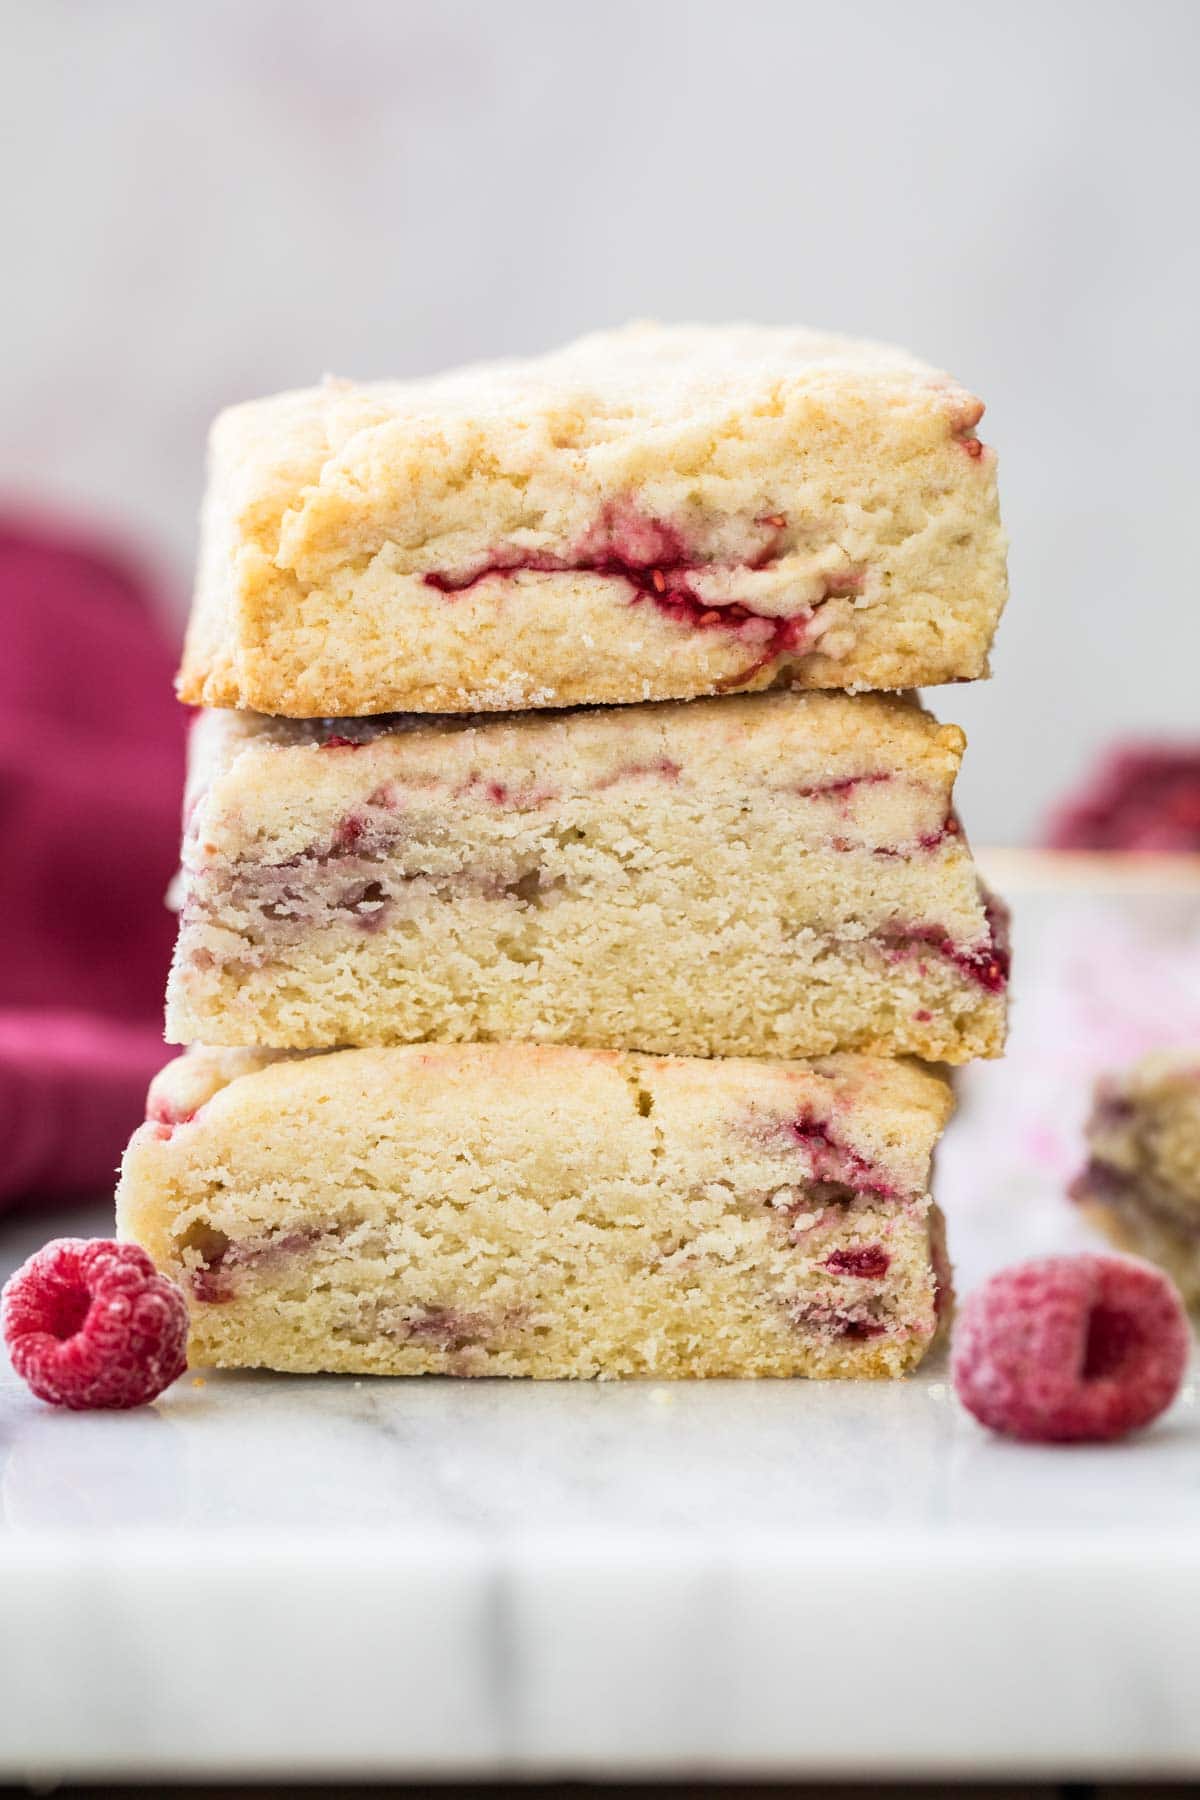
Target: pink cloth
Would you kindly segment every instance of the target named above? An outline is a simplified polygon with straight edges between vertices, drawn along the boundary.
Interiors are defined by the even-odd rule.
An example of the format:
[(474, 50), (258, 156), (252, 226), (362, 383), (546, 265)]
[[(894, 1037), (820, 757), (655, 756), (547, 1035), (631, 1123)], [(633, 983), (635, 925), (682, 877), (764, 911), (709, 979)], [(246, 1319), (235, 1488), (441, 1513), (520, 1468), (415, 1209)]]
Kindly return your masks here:
[(0, 827), (5, 848), (0, 873), (0, 1201), (107, 1189), (127, 1135), (142, 1116), (146, 1084), (165, 1058), (161, 1022), (163, 990), (174, 930), (162, 899), (177, 857), (185, 718), (171, 694), (175, 654), (144, 575), (113, 550), (48, 527), (0, 518)]

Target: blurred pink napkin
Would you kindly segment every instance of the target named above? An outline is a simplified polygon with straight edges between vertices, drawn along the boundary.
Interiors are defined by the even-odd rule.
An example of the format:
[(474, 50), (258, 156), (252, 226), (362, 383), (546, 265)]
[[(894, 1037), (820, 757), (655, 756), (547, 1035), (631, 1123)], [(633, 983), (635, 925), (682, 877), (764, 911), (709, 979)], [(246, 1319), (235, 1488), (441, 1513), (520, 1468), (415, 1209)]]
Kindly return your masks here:
[(0, 1201), (107, 1190), (128, 1134), (142, 1116), (146, 1085), (165, 1059), (161, 1007), (174, 927), (162, 901), (178, 855), (185, 715), (172, 696), (175, 652), (146, 577), (117, 551), (51, 525), (0, 517), (0, 1005)]

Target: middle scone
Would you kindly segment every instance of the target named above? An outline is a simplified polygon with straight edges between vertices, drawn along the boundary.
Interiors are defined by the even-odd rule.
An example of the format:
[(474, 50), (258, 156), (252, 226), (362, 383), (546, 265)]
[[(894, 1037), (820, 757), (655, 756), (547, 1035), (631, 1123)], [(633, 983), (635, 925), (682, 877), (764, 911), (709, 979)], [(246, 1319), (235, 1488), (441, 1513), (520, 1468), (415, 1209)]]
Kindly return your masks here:
[(796, 1058), (852, 1049), (958, 1063), (1003, 1049), (1008, 961), (1000, 914), (981, 887), (952, 805), (964, 736), (903, 697), (781, 694), (501, 717), (291, 721), (233, 712), (203, 713), (194, 728), (181, 887), (181, 927), (169, 988), (167, 1034), (171, 1042), (290, 1048), (518, 1039), (667, 1054)]

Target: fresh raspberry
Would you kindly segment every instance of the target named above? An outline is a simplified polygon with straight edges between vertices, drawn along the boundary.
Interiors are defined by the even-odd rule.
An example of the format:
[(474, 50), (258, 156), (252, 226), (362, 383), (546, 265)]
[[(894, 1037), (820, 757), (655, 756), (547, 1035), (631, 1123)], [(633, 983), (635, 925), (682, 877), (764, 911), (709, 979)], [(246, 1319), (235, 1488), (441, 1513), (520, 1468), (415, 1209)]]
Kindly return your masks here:
[(981, 1423), (1003, 1434), (1029, 1441), (1107, 1441), (1149, 1424), (1170, 1404), (1181, 1384), (1191, 1345), (1190, 1326), (1178, 1293), (1167, 1277), (1151, 1265), (1130, 1259), (1088, 1254), (1052, 1257), (1019, 1265), (994, 1276), (963, 1305), (954, 1334), (952, 1373), (958, 1397)]
[(0, 1296), (0, 1318), (13, 1366), (40, 1399), (76, 1410), (133, 1407), (152, 1401), (185, 1370), (189, 1314), (181, 1289), (159, 1272), (141, 1247), (107, 1240), (58, 1239), (34, 1254), (9, 1280)]

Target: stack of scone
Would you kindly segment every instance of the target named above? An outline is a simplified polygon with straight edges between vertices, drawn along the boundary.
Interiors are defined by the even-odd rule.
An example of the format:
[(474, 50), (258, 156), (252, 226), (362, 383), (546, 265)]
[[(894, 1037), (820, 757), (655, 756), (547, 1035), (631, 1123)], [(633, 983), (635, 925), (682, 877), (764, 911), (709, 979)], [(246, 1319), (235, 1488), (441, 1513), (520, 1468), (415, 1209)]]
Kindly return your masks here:
[(794, 330), (632, 328), (545, 357), (401, 385), (327, 385), (232, 409), (216, 423), (198, 592), (181, 681), (182, 698), (207, 708), (196, 723), (167, 1035), (191, 1048), (158, 1078), (121, 1176), (119, 1221), (189, 1293), (194, 1361), (300, 1370), (527, 1375), (891, 1375), (914, 1366), (935, 1336), (949, 1288), (930, 1159), (952, 1103), (940, 1064), (999, 1054), (1004, 1036), (1007, 952), (952, 808), (963, 738), (901, 690), (982, 676), (1006, 586), (993, 457), (973, 434), (982, 406), (949, 379), (898, 351)]

